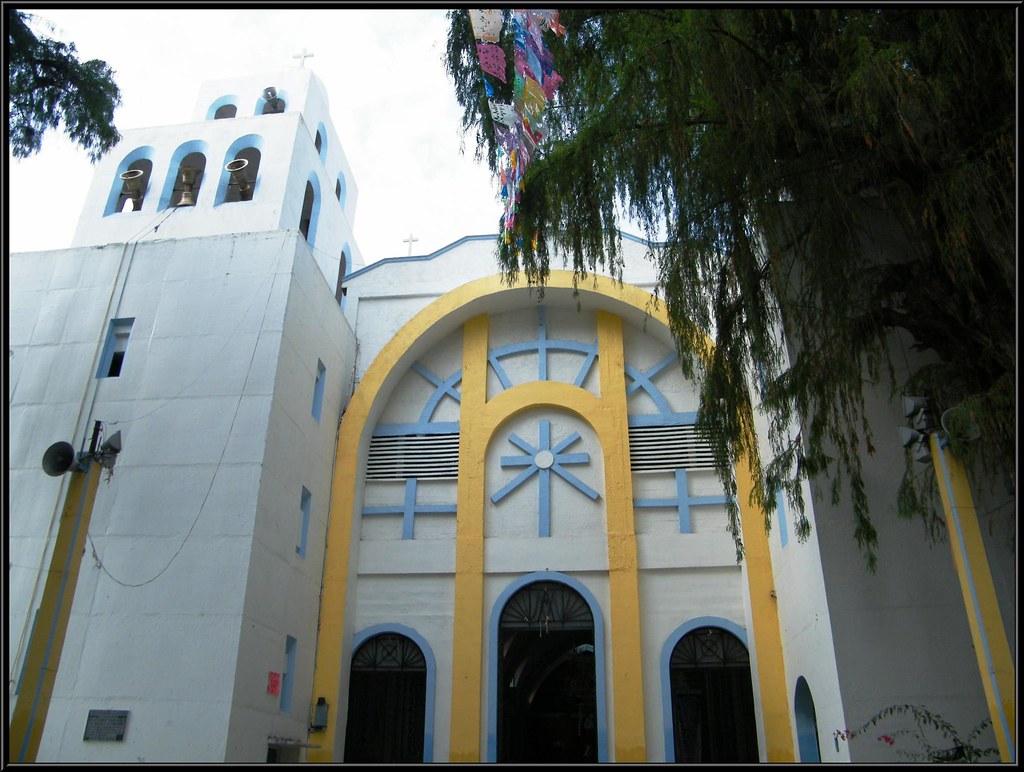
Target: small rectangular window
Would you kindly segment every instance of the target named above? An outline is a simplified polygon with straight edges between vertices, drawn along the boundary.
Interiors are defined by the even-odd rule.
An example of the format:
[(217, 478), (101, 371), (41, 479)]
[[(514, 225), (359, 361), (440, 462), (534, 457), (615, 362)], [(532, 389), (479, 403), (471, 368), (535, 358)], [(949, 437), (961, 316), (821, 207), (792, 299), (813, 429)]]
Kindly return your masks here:
[(281, 683), (280, 706), (280, 710), (285, 713), (290, 713), (292, 702), (292, 694), (295, 676), (297, 640), (291, 636), (286, 636), (285, 659), (285, 669), (282, 675)]
[(111, 319), (96, 377), (100, 378), (119, 377), (122, 369), (132, 327), (135, 318)]
[(325, 371), (325, 367), (322, 362), (318, 358), (316, 381), (315, 380), (312, 408), (312, 415), (318, 423), (321, 416), (324, 391)]
[(311, 493), (303, 486), (300, 500), (301, 524), (300, 539), (295, 551), (301, 556), (305, 558), (311, 509)]

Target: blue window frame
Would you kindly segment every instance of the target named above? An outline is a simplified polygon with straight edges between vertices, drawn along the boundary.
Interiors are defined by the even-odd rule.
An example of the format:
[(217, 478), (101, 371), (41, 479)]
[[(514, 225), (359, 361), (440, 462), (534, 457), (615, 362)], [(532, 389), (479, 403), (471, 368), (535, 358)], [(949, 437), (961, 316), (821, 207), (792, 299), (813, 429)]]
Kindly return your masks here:
[(127, 349), (134, 318), (111, 319), (96, 376), (98, 378), (119, 377)]

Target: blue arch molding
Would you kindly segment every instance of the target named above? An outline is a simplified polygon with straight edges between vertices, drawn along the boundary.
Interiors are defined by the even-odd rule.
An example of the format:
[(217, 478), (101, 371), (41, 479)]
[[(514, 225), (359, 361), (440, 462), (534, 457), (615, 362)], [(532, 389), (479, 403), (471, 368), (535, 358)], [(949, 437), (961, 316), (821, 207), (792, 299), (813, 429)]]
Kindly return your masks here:
[(370, 626), (355, 634), (353, 638), (351, 651), (353, 655), (368, 639), (381, 634), (399, 634), (412, 640), (420, 649), (424, 657), (427, 671), (424, 718), (424, 731), (423, 762), (433, 762), (433, 735), (435, 703), (436, 665), (432, 649), (427, 640), (414, 629), (405, 625), (396, 623), (383, 623)]
[(721, 629), (732, 634), (750, 651), (745, 628), (727, 619), (713, 616), (701, 616), (689, 620), (678, 627), (668, 636), (662, 649), (660, 664), (661, 688), (663, 719), (663, 735), (665, 746), (665, 761), (671, 763), (676, 762), (674, 745), (670, 677), (670, 663), (672, 653), (678, 643), (686, 634), (703, 627), (713, 627)]
[(487, 735), (486, 762), (496, 762), (497, 698), (498, 635), (501, 614), (508, 600), (523, 587), (541, 581), (550, 581), (564, 584), (579, 593), (588, 605), (594, 620), (594, 635), (596, 690), (596, 712), (598, 739), (598, 763), (608, 762), (607, 745), (606, 696), (604, 623), (599, 604), (588, 588), (576, 579), (560, 572), (538, 571), (523, 576), (510, 583), (496, 600), (492, 608), (488, 624), (489, 636), (488, 654), (487, 715)]
[[(492, 503), (496, 504), (535, 474), (539, 476), (538, 507), (539, 514), (538, 537), (550, 537), (550, 492), (552, 472), (592, 500), (598, 500), (599, 494), (566, 469), (564, 465), (585, 464), (590, 462), (589, 453), (567, 453), (563, 452), (582, 438), (577, 431), (555, 445), (551, 445), (551, 422), (547, 419), (541, 419), (539, 425), (539, 438), (538, 447), (534, 447), (512, 432), (508, 438), (509, 442), (521, 449), (525, 454), (520, 456), (502, 456), (500, 460), (502, 468), (527, 466), (527, 468), (490, 497)], [(546, 456), (539, 461), (542, 453)]]
[(503, 389), (511, 388), (512, 384), (500, 363), (501, 359), (521, 354), (537, 352), (538, 358), (538, 381), (549, 381), (547, 355), (549, 351), (566, 351), (584, 354), (585, 360), (572, 384), (581, 388), (597, 357), (597, 341), (587, 344), (564, 340), (551, 340), (547, 336), (546, 306), (540, 305), (537, 310), (538, 316), (538, 334), (535, 340), (502, 346), (488, 351), (488, 361), (498, 378)]
[[(156, 149), (150, 145), (144, 145), (135, 148), (126, 154), (119, 163), (113, 178), (104, 209), (104, 217), (117, 213), (117, 203), (124, 185), (119, 176), (127, 171), (130, 165), (136, 161), (147, 160), (152, 164)], [(143, 193), (145, 198), (152, 186), (154, 167), (147, 178), (147, 188)]]

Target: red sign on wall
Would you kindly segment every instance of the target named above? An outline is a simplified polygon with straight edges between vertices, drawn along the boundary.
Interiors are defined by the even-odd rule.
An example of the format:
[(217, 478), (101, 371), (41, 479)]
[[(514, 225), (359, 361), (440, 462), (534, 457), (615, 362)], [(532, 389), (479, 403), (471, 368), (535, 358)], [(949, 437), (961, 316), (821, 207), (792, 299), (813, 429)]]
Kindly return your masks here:
[(281, 674), (276, 672), (270, 671), (268, 675), (267, 694), (274, 696), (279, 696), (281, 683)]

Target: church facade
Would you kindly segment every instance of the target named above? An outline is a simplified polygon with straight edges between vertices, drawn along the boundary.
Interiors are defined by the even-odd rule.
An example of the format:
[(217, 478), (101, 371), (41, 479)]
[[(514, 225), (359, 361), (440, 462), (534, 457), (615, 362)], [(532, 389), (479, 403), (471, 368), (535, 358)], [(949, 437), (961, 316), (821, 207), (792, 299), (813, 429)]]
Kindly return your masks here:
[[(750, 470), (736, 468), (745, 555), (740, 562), (727, 524), (725, 492), (695, 425), (699, 390), (682, 375), (645, 243), (624, 233), (624, 281), (553, 271), (545, 290), (502, 283), (494, 257), (495, 235), (468, 235), (430, 255), (364, 261), (352, 233), (358, 191), (316, 75), (299, 69), (204, 84), (190, 123), (131, 131), (99, 165), (70, 249), (11, 256), (9, 614), (10, 760), (53, 762), (688, 762), (895, 761), (897, 750), (882, 741), (836, 735), (890, 704), (924, 704), (960, 728), (991, 718), (986, 737), (1008, 759), (1014, 752), (1013, 652), (1016, 608), (1012, 494), (971, 484), (937, 437), (931, 455), (956, 528), (938, 544), (890, 514), (904, 459), (894, 428), (905, 421), (898, 398), (871, 392), (869, 405), (877, 436), (895, 438), (866, 463), (881, 545), (878, 571), (869, 574), (854, 543), (849, 507), (806, 485), (811, 536), (797, 540), (783, 500), (771, 531), (748, 501)], [(76, 461), (56, 461), (58, 440), (76, 447)], [(116, 460), (96, 463), (117, 432)]]

